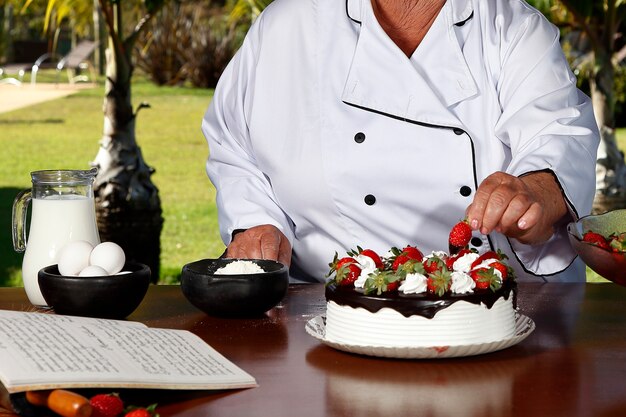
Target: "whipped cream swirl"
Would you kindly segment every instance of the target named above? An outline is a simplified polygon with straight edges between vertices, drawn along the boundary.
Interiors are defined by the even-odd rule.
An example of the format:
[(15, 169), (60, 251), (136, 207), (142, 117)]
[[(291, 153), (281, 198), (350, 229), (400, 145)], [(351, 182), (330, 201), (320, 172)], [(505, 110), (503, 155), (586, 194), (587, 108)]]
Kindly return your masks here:
[(471, 264), (480, 256), (476, 253), (472, 252), (464, 255), (455, 260), (453, 267), (454, 271), (457, 271), (467, 273), (471, 270)]
[(406, 294), (413, 294), (422, 293), (427, 291), (427, 278), (423, 274), (415, 273), (411, 273), (406, 275), (405, 279), (400, 286), (398, 290)]
[(475, 282), (467, 273), (459, 271), (454, 271), (451, 275), (451, 287), (450, 289), (452, 293), (460, 294), (471, 293), (475, 287)]
[(358, 254), (355, 258), (354, 258), (361, 269), (361, 273), (357, 279), (354, 283), (355, 288), (364, 288), (365, 283), (369, 275), (377, 269), (374, 260), (368, 256)]

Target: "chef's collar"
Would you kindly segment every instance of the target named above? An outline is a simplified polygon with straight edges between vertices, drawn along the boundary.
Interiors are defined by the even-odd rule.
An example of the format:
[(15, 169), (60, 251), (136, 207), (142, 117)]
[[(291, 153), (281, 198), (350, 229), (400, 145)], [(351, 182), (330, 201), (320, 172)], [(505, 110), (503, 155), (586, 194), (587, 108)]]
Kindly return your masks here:
[[(452, 22), (457, 25), (462, 25), (472, 17), (473, 9), (472, 0), (446, 0), (450, 4), (451, 10)], [(371, 2), (371, 0), (346, 0), (346, 12), (349, 18), (359, 24), (362, 22), (363, 2)]]
[[(464, 58), (454, 31), (451, 14), (451, 3), (446, 3), (442, 12), (434, 22), (424, 40), (432, 45), (428, 48), (417, 48), (409, 60), (399, 48), (393, 46), (393, 42), (377, 21), (369, 0), (361, 0), (360, 18), (361, 22), (356, 45), (341, 98), (344, 103), (400, 119), (433, 125), (459, 127), (459, 120), (450, 109), (452, 105), (473, 96), (477, 93), (477, 88)], [(393, 75), (389, 72), (393, 67)]]

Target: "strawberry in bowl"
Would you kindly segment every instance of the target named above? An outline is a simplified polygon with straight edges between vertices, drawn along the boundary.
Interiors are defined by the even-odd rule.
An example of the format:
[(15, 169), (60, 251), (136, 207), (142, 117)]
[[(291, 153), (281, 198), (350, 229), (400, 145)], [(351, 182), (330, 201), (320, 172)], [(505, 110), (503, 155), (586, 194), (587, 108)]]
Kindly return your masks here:
[(580, 218), (577, 222), (570, 223), (567, 228), (570, 242), (579, 256), (590, 268), (601, 276), (620, 285), (626, 286), (626, 209), (620, 209), (597, 215), (591, 215)]

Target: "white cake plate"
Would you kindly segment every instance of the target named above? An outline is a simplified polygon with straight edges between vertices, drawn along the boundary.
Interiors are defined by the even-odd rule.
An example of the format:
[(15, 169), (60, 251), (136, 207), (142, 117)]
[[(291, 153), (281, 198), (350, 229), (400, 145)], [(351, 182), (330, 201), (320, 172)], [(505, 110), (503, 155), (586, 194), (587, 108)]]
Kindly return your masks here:
[(325, 317), (317, 316), (308, 321), (305, 328), (306, 332), (326, 345), (342, 351), (370, 356), (407, 359), (431, 359), (472, 356), (493, 352), (511, 347), (520, 342), (530, 335), (536, 327), (532, 319), (522, 314), (516, 314), (515, 323), (515, 330), (513, 336), (499, 341), (477, 344), (445, 346), (413, 347), (409, 346), (403, 347), (394, 347), (359, 345), (339, 343), (326, 339)]

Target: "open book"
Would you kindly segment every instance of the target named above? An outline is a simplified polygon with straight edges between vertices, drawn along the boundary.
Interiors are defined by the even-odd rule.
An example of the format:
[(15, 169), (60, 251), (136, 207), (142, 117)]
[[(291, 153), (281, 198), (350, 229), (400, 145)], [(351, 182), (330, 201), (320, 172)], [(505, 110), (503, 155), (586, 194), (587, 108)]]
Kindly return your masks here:
[(56, 388), (139, 388), (201, 390), (245, 388), (257, 386), (255, 379), (235, 365), (191, 332), (184, 330), (150, 328), (140, 322), (110, 320), (37, 313), (0, 310), (0, 380), (9, 393)]

